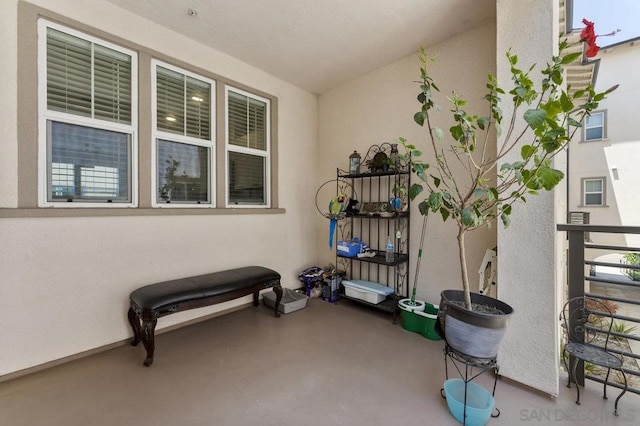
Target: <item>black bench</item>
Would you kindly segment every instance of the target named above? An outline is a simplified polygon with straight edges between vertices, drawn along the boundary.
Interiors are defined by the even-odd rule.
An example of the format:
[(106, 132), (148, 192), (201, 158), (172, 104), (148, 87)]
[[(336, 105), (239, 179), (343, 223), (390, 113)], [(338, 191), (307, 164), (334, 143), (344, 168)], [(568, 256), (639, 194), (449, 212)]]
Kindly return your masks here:
[(155, 345), (154, 336), (157, 319), (173, 313), (220, 303), (248, 295), (253, 294), (253, 306), (259, 306), (259, 291), (268, 288), (272, 288), (276, 294), (276, 301), (274, 311), (275, 317), (280, 317), (278, 307), (282, 298), (281, 278), (280, 274), (268, 268), (257, 266), (251, 266), (153, 284), (139, 288), (130, 294), (130, 307), (128, 313), (128, 318), (133, 330), (134, 335), (131, 345), (135, 346), (142, 341), (147, 353), (144, 365), (149, 367), (153, 361)]

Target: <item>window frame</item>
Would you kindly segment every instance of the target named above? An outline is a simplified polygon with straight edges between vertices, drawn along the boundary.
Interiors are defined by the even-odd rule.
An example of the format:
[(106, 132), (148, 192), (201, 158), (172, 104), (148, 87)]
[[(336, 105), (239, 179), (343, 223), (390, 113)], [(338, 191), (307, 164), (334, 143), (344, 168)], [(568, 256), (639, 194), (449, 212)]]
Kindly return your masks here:
[[(225, 98), (225, 111), (224, 115), (225, 125), (225, 160), (224, 164), (225, 182), (225, 208), (241, 208), (270, 209), (272, 200), (271, 197), (272, 168), (271, 123), (272, 116), (271, 105), (271, 99), (250, 92), (231, 85), (225, 85), (224, 100)], [(258, 149), (238, 146), (229, 143), (229, 92), (233, 92), (265, 103), (266, 107), (265, 126), (265, 132), (266, 138), (264, 151)], [(264, 172), (264, 182), (265, 204), (240, 204), (230, 203), (230, 181), (229, 177), (230, 169), (229, 153), (232, 152), (262, 157), (265, 165)]]
[[(598, 111), (593, 111), (590, 115), (591, 118), (595, 115), (602, 115), (602, 124), (597, 126), (593, 126), (589, 127), (588, 122), (589, 117), (586, 117), (584, 121), (583, 140), (585, 142), (590, 142), (606, 140), (607, 136), (607, 117), (606, 110), (596, 110)], [(590, 138), (592, 139), (587, 138), (587, 131), (591, 129), (595, 129), (596, 128), (602, 128), (602, 136), (599, 138)]]
[[(37, 18), (37, 33), (38, 37), (37, 48), (37, 85), (38, 89), (37, 102), (38, 107), (37, 168), (37, 206), (48, 208), (132, 208), (138, 207), (138, 193), (139, 189), (138, 172), (138, 55), (135, 51), (63, 25), (52, 22), (44, 18)], [(53, 110), (49, 110), (47, 87), (48, 80), (47, 67), (47, 28), (56, 30), (95, 44), (108, 48), (131, 57), (131, 123), (127, 124)], [(101, 200), (75, 200), (71, 203), (67, 200), (49, 200), (52, 183), (49, 178), (52, 143), (49, 139), (49, 121), (88, 127), (130, 135), (128, 162), (129, 175), (130, 199), (124, 202), (113, 202), (107, 199)], [(94, 111), (92, 107), (92, 116)]]
[[(582, 207), (606, 207), (606, 177), (591, 177), (589, 178), (582, 178)], [(591, 192), (587, 193), (586, 186), (587, 182), (592, 182), (594, 181), (600, 181), (602, 185), (602, 189), (598, 192)], [(601, 204), (587, 204), (587, 194), (601, 194)]]
[[(217, 208), (216, 197), (216, 177), (218, 168), (216, 150), (216, 105), (217, 81), (152, 57), (151, 62), (151, 177), (151, 208)], [(209, 106), (210, 110), (210, 139), (206, 140), (190, 136), (159, 130), (157, 120), (157, 70), (158, 66), (210, 84)], [(180, 201), (167, 203), (158, 202), (157, 197), (158, 186), (157, 175), (157, 167), (158, 139), (171, 142), (204, 147), (208, 148), (210, 153), (208, 182), (209, 202), (204, 203)]]

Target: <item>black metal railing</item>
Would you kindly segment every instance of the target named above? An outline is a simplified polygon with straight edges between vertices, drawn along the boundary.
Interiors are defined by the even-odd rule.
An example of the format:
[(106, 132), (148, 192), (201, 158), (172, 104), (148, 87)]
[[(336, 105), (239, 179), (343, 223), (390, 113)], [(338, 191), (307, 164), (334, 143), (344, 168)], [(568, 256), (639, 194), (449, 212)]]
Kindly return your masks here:
[[(613, 255), (622, 259), (627, 253), (640, 253), (640, 247), (635, 247), (625, 244), (611, 244), (607, 241), (630, 240), (626, 236), (640, 235), (640, 227), (620, 226), (601, 226), (574, 223), (558, 225), (558, 230), (566, 232), (568, 241), (567, 264), (567, 297), (572, 298), (586, 295), (600, 299), (611, 306), (614, 311), (614, 327), (611, 336), (621, 344), (616, 348), (609, 347), (610, 351), (623, 356), (625, 373), (629, 380), (629, 391), (640, 395), (640, 281), (634, 281), (640, 274), (640, 263), (602, 260), (603, 255)], [(582, 365), (576, 375), (577, 382), (583, 385), (585, 378), (603, 383), (605, 378)], [(615, 387), (622, 388), (621, 384), (610, 378), (608, 384)]]

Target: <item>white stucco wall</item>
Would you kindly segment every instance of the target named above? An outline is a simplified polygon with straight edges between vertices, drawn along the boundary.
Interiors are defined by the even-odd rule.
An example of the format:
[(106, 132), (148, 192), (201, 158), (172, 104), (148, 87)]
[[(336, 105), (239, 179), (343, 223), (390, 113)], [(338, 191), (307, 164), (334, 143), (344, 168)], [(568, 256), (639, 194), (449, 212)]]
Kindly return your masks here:
[[(2, 348), (0, 352), (0, 376), (126, 339), (131, 333), (126, 317), (129, 293), (139, 286), (158, 281), (254, 264), (270, 267), (282, 273), (284, 287), (298, 287), (297, 273), (315, 262), (315, 228), (309, 225), (309, 218), (316, 214), (313, 198), (317, 180), (314, 175), (317, 159), (317, 97), (217, 51), (213, 50), (103, 1), (91, 0), (34, 0), (34, 4), (109, 33), (278, 97), (279, 117), (279, 205), (286, 213), (259, 215), (218, 215), (142, 217), (28, 218), (0, 218), (0, 316)], [(3, 59), (0, 63), (0, 117), (1, 145), (0, 168), (0, 207), (15, 207), (17, 203), (17, 80), (21, 72), (17, 69), (17, 1), (4, 1), (0, 21), (0, 49)], [(252, 298), (247, 297), (220, 305), (181, 313), (160, 319), (157, 329), (249, 302)]]
[[(360, 77), (321, 95), (319, 105), (319, 137), (320, 149), (319, 174), (321, 181), (334, 179), (336, 167), (348, 169), (348, 157), (355, 149), (363, 155), (370, 145), (393, 141), (402, 136), (417, 146), (427, 155), (427, 132), (413, 121), (413, 115), (421, 108), (416, 98), (419, 92), (420, 65), (417, 55), (412, 55), (390, 65)], [(455, 89), (463, 98), (468, 100), (470, 113), (484, 114), (482, 98), (486, 91), (486, 77), (488, 72), (495, 73), (495, 25), (487, 25), (436, 45), (424, 47), (438, 60), (431, 67), (434, 78), (441, 91), (437, 101), (442, 108), (435, 121), (446, 131), (451, 125), (448, 116), (449, 106), (445, 98)], [(439, 215), (430, 215), (417, 293), (419, 298), (438, 304), (441, 291), (448, 288), (461, 288), (455, 226), (451, 223), (443, 224)], [(486, 249), (495, 247), (495, 228), (488, 231), (484, 229), (468, 235), (467, 249), (472, 283), (477, 287), (477, 271)], [(422, 222), (418, 209), (418, 202), (414, 202), (412, 208), (410, 253), (411, 257), (409, 288), (413, 283)], [(318, 250), (326, 256), (326, 262), (334, 262), (334, 252), (330, 252), (327, 245), (327, 221), (318, 215)]]
[[(596, 59), (600, 60), (595, 90), (603, 91), (617, 84), (618, 88), (599, 104), (598, 110), (606, 112), (605, 130), (606, 138), (602, 140), (582, 141), (582, 134), (578, 133), (572, 142), (570, 150), (570, 209), (576, 211), (589, 212), (591, 224), (634, 226), (638, 224), (637, 184), (638, 180), (637, 159), (640, 154), (638, 146), (640, 134), (635, 123), (640, 107), (640, 100), (637, 95), (640, 90), (640, 82), (635, 73), (628, 71), (637, 69), (640, 64), (640, 48), (637, 43), (629, 43), (600, 51)], [(605, 195), (605, 206), (583, 206), (582, 180), (586, 178), (598, 178), (603, 176), (606, 180)], [(607, 234), (600, 233), (591, 235), (594, 242), (620, 246), (637, 239), (620, 234)], [(602, 252), (587, 251), (586, 256), (592, 258), (606, 254)]]
[[(556, 287), (559, 239), (556, 230), (555, 193), (543, 193), (535, 197), (529, 197), (526, 204), (517, 205), (512, 216), (512, 225), (507, 229), (498, 226), (498, 266), (499, 276), (498, 297), (511, 305), (515, 312), (509, 325), (503, 346), (499, 355), (500, 374), (552, 395), (558, 395), (559, 378), (558, 357), (558, 308)], [(505, 83), (511, 80), (508, 63), (504, 59), (504, 52), (510, 48), (519, 55), (519, 66), (525, 70), (534, 63), (543, 64), (557, 51), (558, 2), (554, 0), (525, 0), (519, 1), (497, 0), (497, 31), (498, 79)], [(510, 109), (506, 101), (502, 106), (506, 117), (510, 117)], [(513, 162), (517, 152), (503, 160)], [(531, 76), (539, 80), (539, 74)]]

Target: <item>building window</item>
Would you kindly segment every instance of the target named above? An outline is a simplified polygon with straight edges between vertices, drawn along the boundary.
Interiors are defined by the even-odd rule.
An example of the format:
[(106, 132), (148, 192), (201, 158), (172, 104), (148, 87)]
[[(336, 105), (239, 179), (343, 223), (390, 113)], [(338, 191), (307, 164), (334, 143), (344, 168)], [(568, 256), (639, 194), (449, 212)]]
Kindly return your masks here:
[(605, 206), (605, 178), (590, 178), (588, 179), (583, 179), (583, 202), (584, 206)]
[(589, 116), (586, 117), (584, 135), (584, 141), (600, 140), (605, 139), (606, 135), (605, 130), (605, 126), (606, 116), (604, 111), (600, 111), (598, 112), (594, 112)]
[(270, 203), (269, 185), (270, 167), (270, 100), (237, 89), (228, 87), (226, 91), (226, 145), (227, 187), (226, 202), (228, 207), (269, 207)]
[(154, 193), (153, 206), (215, 207), (214, 185), (213, 183), (215, 158), (213, 121), (214, 109), (212, 93), (215, 93), (215, 82), (211, 80), (153, 60), (152, 65), (155, 90), (153, 100), (155, 114), (154, 119), (154, 185)]
[(38, 24), (39, 38), (39, 102), (40, 106), (39, 139), (39, 206), (134, 206), (136, 202), (136, 165), (134, 157), (137, 147), (135, 130), (137, 119), (136, 92), (137, 88), (135, 52), (41, 19)]

